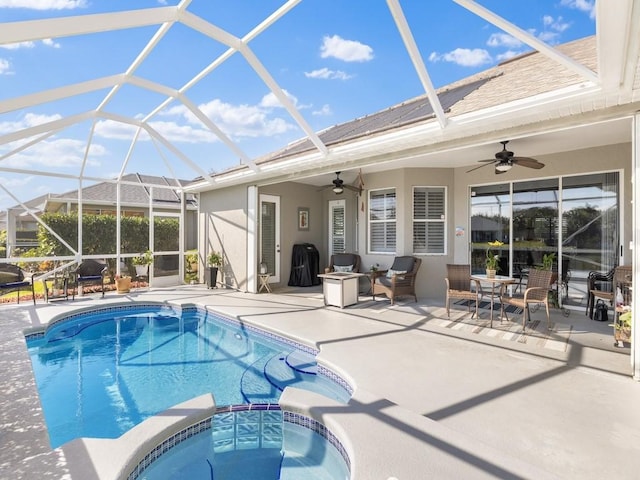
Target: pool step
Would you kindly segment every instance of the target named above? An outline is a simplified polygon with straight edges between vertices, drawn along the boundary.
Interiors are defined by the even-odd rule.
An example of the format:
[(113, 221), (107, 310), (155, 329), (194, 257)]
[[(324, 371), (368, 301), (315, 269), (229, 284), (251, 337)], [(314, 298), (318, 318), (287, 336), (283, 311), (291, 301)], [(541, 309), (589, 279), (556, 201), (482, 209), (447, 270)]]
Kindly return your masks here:
[(296, 370), (302, 373), (305, 373), (313, 375), (317, 374), (317, 363), (314, 356), (310, 354), (296, 350), (287, 355), (286, 360), (287, 365)]
[[(253, 363), (250, 367), (246, 369), (242, 376), (240, 388), (243, 398), (246, 403), (277, 403), (281, 392), (273, 385), (265, 381), (264, 371), (266, 364), (274, 357), (264, 357)], [(277, 358), (282, 356), (282, 354), (278, 354), (274, 356)]]

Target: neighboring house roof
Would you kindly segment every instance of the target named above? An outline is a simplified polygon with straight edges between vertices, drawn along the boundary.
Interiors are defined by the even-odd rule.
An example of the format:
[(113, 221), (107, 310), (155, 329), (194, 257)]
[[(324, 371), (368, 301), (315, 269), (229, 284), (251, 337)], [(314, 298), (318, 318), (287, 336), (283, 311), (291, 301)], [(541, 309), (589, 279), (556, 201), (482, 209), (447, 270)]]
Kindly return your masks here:
[[(188, 184), (188, 180), (177, 180), (156, 176), (136, 174), (129, 174), (122, 177), (120, 194), (121, 206), (148, 208), (149, 200), (150, 185), (166, 187), (170, 186), (179, 189)], [(83, 204), (114, 205), (116, 200), (117, 184), (113, 182), (101, 182), (82, 189), (82, 196)], [(60, 194), (48, 194), (28, 201), (24, 204), (35, 211), (51, 210), (51, 206), (69, 203), (77, 203), (78, 197), (78, 189)], [(153, 188), (154, 206), (165, 208), (180, 208), (180, 195), (176, 190), (169, 188)], [(185, 196), (187, 208), (195, 208), (197, 204), (196, 196), (188, 192)], [(22, 209), (20, 205), (11, 208)], [(4, 220), (4, 216), (0, 216), (0, 222)], [(141, 185), (132, 184), (137, 183)]]
[[(125, 174), (121, 180), (121, 187), (120, 196), (122, 205), (147, 207), (149, 203), (150, 184), (164, 187), (169, 186), (180, 188), (189, 182), (185, 180), (177, 180), (156, 176), (136, 174)], [(101, 182), (82, 189), (83, 203), (115, 202), (118, 184), (110, 182)], [(180, 195), (175, 190), (166, 188), (153, 188), (153, 199), (155, 203), (167, 206), (173, 204), (177, 207), (180, 205)], [(51, 200), (77, 201), (79, 191), (75, 190), (57, 195), (52, 195)], [(194, 194), (188, 194), (186, 198), (187, 204), (195, 205), (195, 198)], [(130, 183), (140, 183), (141, 185), (134, 185)]]

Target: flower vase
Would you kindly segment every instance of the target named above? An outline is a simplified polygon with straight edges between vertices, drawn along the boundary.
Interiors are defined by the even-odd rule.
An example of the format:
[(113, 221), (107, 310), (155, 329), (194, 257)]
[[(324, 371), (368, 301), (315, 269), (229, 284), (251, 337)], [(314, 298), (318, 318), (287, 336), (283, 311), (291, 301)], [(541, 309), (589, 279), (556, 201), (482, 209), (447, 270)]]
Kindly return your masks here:
[(491, 269), (487, 268), (486, 271), (486, 277), (489, 278), (495, 278), (496, 272), (496, 270), (495, 269)]

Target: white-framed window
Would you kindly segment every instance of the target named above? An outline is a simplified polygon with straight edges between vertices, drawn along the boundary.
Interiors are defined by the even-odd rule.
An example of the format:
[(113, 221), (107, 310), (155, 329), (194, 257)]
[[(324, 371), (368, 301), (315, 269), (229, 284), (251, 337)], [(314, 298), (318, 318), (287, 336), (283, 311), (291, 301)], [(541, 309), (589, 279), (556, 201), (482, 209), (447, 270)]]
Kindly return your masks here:
[(416, 254), (428, 254), (441, 255), (446, 253), (446, 187), (429, 187), (417, 186), (413, 188), (413, 252)]
[(395, 188), (389, 188), (387, 189), (375, 190), (369, 191), (369, 252), (374, 253), (395, 253), (396, 249), (396, 195)]

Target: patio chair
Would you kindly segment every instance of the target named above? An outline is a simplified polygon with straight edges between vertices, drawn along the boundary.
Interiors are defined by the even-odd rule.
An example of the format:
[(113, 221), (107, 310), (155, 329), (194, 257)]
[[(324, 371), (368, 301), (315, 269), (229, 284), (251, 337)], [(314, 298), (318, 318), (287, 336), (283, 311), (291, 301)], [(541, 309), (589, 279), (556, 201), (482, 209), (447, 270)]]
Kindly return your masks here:
[(376, 271), (371, 278), (371, 288), (373, 301), (376, 294), (385, 294), (390, 300), (392, 305), (394, 305), (395, 299), (400, 296), (412, 295), (417, 303), (417, 297), (415, 293), (415, 283), (418, 270), (421, 264), (421, 259), (413, 256), (401, 256), (395, 258), (391, 268), (387, 270)]
[(613, 297), (613, 279), (616, 267), (612, 267), (607, 273), (603, 273), (595, 271), (589, 271), (587, 278), (587, 291), (588, 295), (585, 315), (588, 315), (592, 319), (596, 296), (603, 299), (607, 299), (611, 301)]
[(544, 305), (546, 309), (547, 323), (547, 328), (550, 329), (550, 317), (548, 293), (551, 285), (554, 272), (550, 270), (531, 269), (528, 274), (526, 287), (524, 293), (520, 295), (515, 295), (510, 297), (504, 294), (505, 291), (503, 287), (501, 294), (501, 318), (508, 318), (505, 311), (505, 306), (510, 305), (523, 309), (523, 331), (525, 331), (527, 322), (530, 321), (530, 305)]
[(470, 268), (470, 264), (447, 264), (447, 276), (445, 280), (447, 288), (446, 293), (446, 309), (448, 317), (450, 318), (450, 303), (451, 299), (462, 299), (467, 301), (469, 312), (471, 312), (471, 302), (475, 302), (475, 311), (471, 318), (478, 317), (479, 300), (483, 296), (480, 282), (474, 279), (475, 287), (471, 288)]
[(108, 269), (107, 265), (92, 259), (88, 259), (81, 262), (76, 269), (71, 272), (71, 276), (69, 284), (72, 288), (72, 300), (74, 300), (76, 292), (80, 287), (82, 285), (98, 285), (101, 287), (102, 297), (104, 297), (104, 286), (105, 276)]
[[(598, 275), (594, 275), (591, 279), (591, 272), (588, 277), (589, 297), (588, 310), (589, 318), (593, 319), (594, 307), (597, 299), (602, 299), (609, 302), (613, 306), (616, 293), (616, 289), (619, 285), (629, 283), (632, 273), (631, 266), (618, 266), (611, 270), (612, 274), (610, 280), (599, 280)], [(591, 283), (593, 281), (593, 289)], [(609, 273), (606, 277), (609, 278)]]
[(329, 266), (325, 268), (324, 273), (339, 272), (359, 272), (360, 269), (361, 259), (358, 254), (348, 253), (342, 253), (338, 254), (333, 254), (331, 257)]
[(4, 263), (0, 265), (0, 295), (4, 295), (16, 291), (18, 292), (17, 303), (20, 303), (20, 291), (30, 291), (32, 295), (34, 306), (36, 302), (34, 287), (34, 276), (33, 274), (29, 280), (24, 279), (26, 278), (23, 270), (19, 266), (12, 264)]

